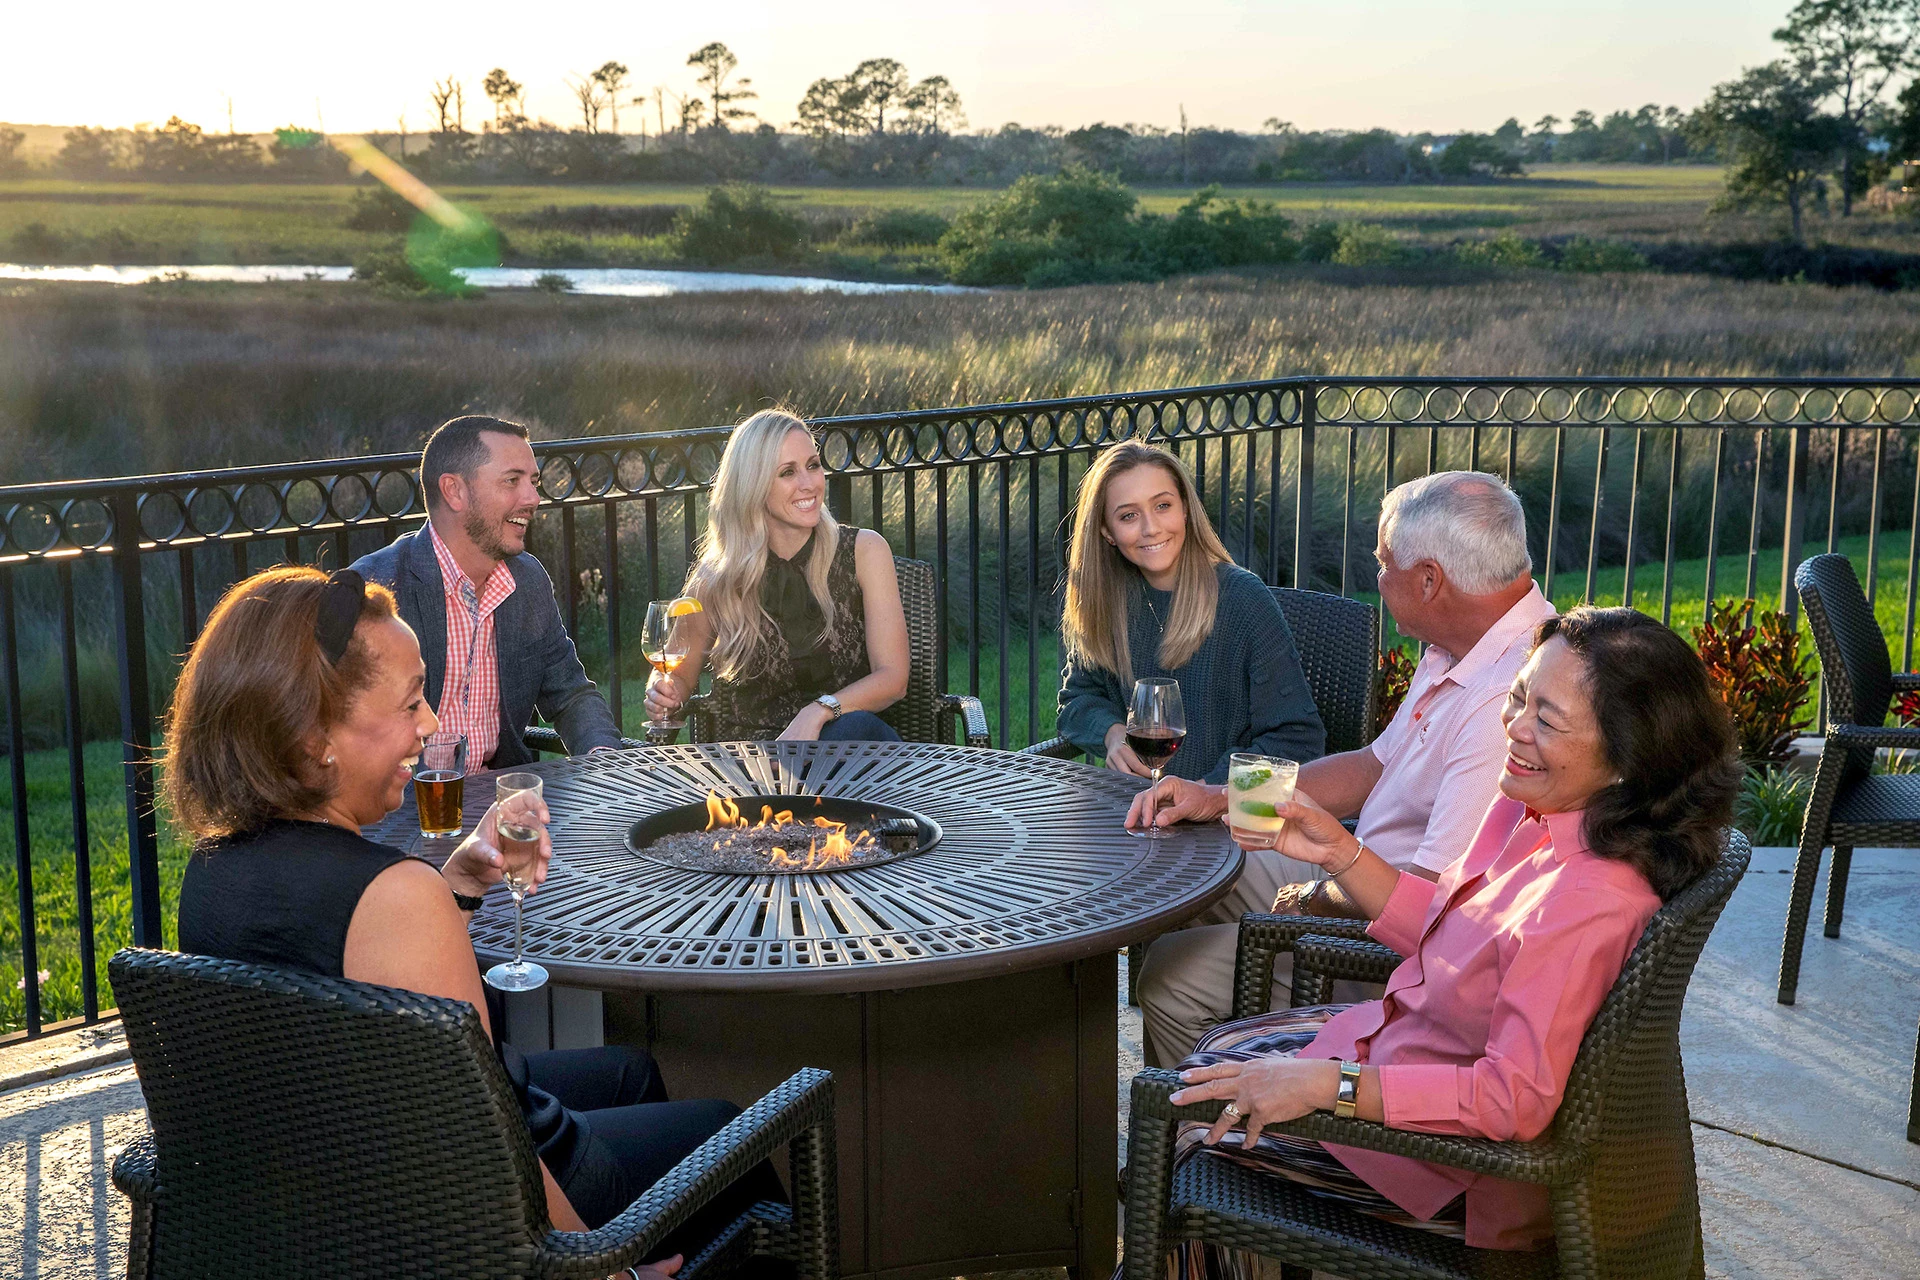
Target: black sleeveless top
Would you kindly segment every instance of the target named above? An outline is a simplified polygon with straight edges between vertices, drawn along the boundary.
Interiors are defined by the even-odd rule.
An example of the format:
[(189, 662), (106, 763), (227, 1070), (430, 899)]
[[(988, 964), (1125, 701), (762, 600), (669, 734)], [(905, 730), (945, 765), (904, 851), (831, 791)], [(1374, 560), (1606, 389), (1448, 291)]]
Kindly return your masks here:
[[(259, 830), (199, 844), (188, 862), (179, 896), (179, 948), (183, 952), (342, 977), (345, 940), (353, 913), (370, 882), (409, 855), (333, 824), (276, 818)], [(511, 1046), (499, 1045), (503, 1065), (516, 1092), (534, 1144), (555, 1178), (565, 1183), (585, 1149), (586, 1121), (529, 1082), (525, 1058)]]
[(186, 952), (341, 977), (345, 941), (352, 914), (370, 882), (407, 855), (333, 824), (279, 819), (256, 831), (199, 844), (188, 863), (179, 896), (179, 947)]
[(833, 693), (872, 673), (866, 642), (864, 598), (856, 573), (856, 541), (861, 529), (842, 523), (827, 577), (828, 595), (836, 607), (833, 636), (825, 636), (825, 616), (806, 583), (806, 571), (817, 549), (818, 529), (789, 561), (769, 551), (759, 602), (775, 624), (776, 633), (735, 679), (713, 681), (713, 703), (721, 723), (744, 738), (776, 739), (800, 710), (823, 693)]

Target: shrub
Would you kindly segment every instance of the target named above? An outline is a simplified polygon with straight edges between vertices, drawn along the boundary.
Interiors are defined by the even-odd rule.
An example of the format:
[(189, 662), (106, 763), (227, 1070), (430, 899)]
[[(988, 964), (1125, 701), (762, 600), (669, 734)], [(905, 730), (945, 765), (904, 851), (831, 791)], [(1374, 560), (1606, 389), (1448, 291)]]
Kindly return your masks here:
[(1337, 265), (1356, 266), (1388, 265), (1401, 261), (1405, 255), (1403, 247), (1385, 228), (1374, 224), (1349, 223), (1339, 227), (1337, 244), (1330, 259)]
[(1791, 758), (1793, 737), (1811, 722), (1800, 714), (1811, 687), (1811, 658), (1799, 655), (1799, 634), (1779, 610), (1755, 611), (1753, 600), (1730, 600), (1712, 604), (1708, 622), (1693, 629), (1694, 645), (1733, 716), (1742, 757), (1751, 766), (1781, 762)]
[(709, 190), (704, 208), (685, 209), (676, 216), (673, 227), (677, 251), (687, 258), (711, 264), (724, 263), (757, 256), (784, 258), (796, 255), (806, 238), (805, 224), (797, 215), (776, 205), (764, 188), (736, 184)]
[(1545, 257), (1539, 245), (1510, 231), (1505, 231), (1490, 239), (1466, 242), (1456, 247), (1454, 251), (1456, 258), (1464, 264), (1508, 268), (1533, 268), (1545, 265)]
[(937, 243), (951, 225), (949, 219), (931, 211), (904, 209), (872, 210), (854, 222), (845, 237), (850, 243), (875, 245), (892, 248)]
[(369, 189), (356, 191), (351, 196), (349, 213), (343, 225), (349, 229), (371, 231), (406, 231), (411, 227), (419, 211), (409, 202), (387, 187), (381, 186)]
[(1748, 770), (1737, 802), (1736, 822), (1755, 846), (1792, 846), (1797, 844), (1812, 783), (1809, 775), (1791, 768), (1767, 766)]
[(1397, 712), (1407, 693), (1417, 664), (1404, 648), (1397, 647), (1387, 650), (1380, 655), (1376, 679), (1377, 704), (1375, 733), (1382, 732)]
[(39, 221), (33, 221), (16, 230), (11, 237), (11, 247), (15, 256), (25, 262), (40, 262), (49, 261), (59, 256), (65, 247), (66, 241), (60, 234)]
[(1338, 223), (1323, 220), (1310, 225), (1302, 236), (1298, 253), (1301, 260), (1311, 262), (1327, 262), (1332, 260), (1340, 244), (1341, 227)]
[(1116, 176), (1081, 166), (1072, 166), (1056, 175), (1029, 175), (1021, 178), (999, 196), (962, 211), (939, 242), (938, 252), (950, 277), (958, 283), (975, 285), (1024, 284), (1043, 286), (1095, 281), (1143, 278), (1146, 272), (1140, 260), (1135, 195)]
[(1647, 270), (1649, 264), (1646, 257), (1630, 246), (1616, 241), (1597, 240), (1585, 237), (1574, 237), (1561, 245), (1559, 263), (1561, 269), (1578, 272), (1618, 272)]
[(555, 272), (546, 272), (537, 276), (533, 282), (533, 287), (548, 294), (558, 296), (572, 291), (575, 287), (574, 282), (566, 274)]

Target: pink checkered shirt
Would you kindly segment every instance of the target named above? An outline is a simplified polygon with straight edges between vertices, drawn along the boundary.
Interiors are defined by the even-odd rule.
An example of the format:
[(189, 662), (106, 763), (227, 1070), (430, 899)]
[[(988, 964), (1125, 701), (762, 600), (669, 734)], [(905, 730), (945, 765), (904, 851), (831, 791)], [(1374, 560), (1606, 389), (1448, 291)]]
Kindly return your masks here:
[(437, 714), (442, 732), (467, 736), (469, 768), (485, 767), (498, 746), (501, 720), (494, 611), (518, 586), (507, 564), (498, 562), (482, 587), (476, 589), (429, 522), (427, 529), (442, 574), (445, 593), (447, 636), (445, 676)]

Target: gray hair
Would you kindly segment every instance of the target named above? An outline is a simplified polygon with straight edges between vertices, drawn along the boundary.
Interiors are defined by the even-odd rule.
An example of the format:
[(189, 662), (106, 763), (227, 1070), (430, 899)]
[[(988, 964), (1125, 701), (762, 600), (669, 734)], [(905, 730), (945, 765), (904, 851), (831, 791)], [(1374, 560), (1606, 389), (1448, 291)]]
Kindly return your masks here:
[(1386, 494), (1379, 516), (1380, 541), (1402, 568), (1422, 560), (1434, 561), (1460, 590), (1471, 595), (1492, 594), (1531, 572), (1524, 512), (1517, 495), (1496, 475), (1471, 470), (1435, 473), (1398, 486)]

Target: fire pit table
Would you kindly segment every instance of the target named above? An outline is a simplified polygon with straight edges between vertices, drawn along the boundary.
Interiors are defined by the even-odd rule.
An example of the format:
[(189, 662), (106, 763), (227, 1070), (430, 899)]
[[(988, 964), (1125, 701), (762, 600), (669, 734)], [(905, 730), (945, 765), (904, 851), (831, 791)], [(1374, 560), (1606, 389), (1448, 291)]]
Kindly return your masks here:
[[(554, 866), (545, 887), (527, 901), (525, 951), (560, 983), (605, 991), (608, 1040), (650, 1047), (678, 1095), (753, 1099), (801, 1065), (831, 1069), (837, 1081), (844, 1274), (897, 1280), (1065, 1265), (1085, 1280), (1104, 1280), (1116, 1262), (1117, 948), (1185, 920), (1223, 896), (1238, 873), (1242, 856), (1217, 826), (1176, 830), (1149, 842), (1121, 830), (1138, 779), (1044, 757), (931, 744), (748, 742), (654, 748), (536, 764), (553, 818)], [(717, 872), (675, 865), (650, 851), (661, 831), (705, 830), (710, 800), (750, 821), (778, 805), (822, 831), (868, 803), (894, 842), (885, 857), (850, 869)], [(475, 916), (471, 931), (484, 965), (511, 954), (512, 904), (502, 890)], [(468, 826), (482, 815), (492, 786), (468, 782)], [(410, 807), (384, 825), (401, 834), (413, 820)]]

